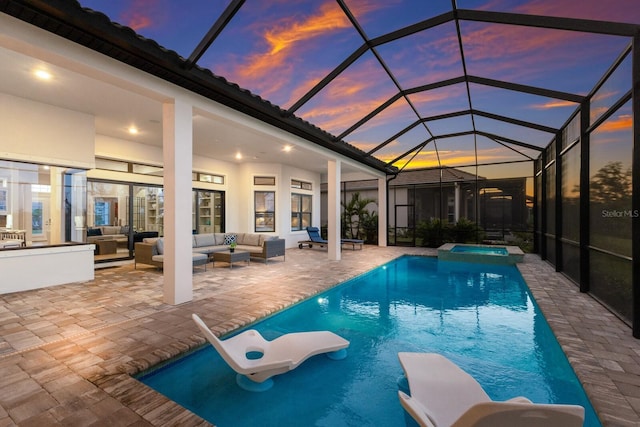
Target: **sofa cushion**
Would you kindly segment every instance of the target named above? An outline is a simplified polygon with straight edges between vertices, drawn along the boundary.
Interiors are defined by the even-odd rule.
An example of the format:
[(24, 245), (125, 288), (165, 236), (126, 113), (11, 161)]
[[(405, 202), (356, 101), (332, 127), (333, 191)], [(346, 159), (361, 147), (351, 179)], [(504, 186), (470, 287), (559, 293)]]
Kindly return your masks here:
[(224, 240), (223, 243), (225, 245), (229, 245), (234, 242), (236, 242), (236, 234), (225, 234)]
[(211, 233), (207, 233), (203, 234), (197, 234), (193, 236), (195, 244), (194, 247), (213, 246), (216, 244), (215, 241), (215, 236)]
[(207, 254), (193, 253), (192, 256), (192, 260), (195, 261), (205, 261), (205, 263), (208, 259), (208, 258)]
[(121, 228), (120, 226), (100, 226), (103, 235), (109, 235), (120, 234)]
[(162, 238), (158, 238), (156, 242), (157, 251), (160, 255), (164, 254), (164, 239)]
[(259, 234), (249, 233), (245, 233), (243, 237), (243, 238), (242, 242), (238, 242), (238, 244), (254, 246), (261, 246), (260, 237), (262, 236)]
[(224, 240), (225, 234), (223, 233), (214, 233), (216, 245), (222, 245), (224, 244)]

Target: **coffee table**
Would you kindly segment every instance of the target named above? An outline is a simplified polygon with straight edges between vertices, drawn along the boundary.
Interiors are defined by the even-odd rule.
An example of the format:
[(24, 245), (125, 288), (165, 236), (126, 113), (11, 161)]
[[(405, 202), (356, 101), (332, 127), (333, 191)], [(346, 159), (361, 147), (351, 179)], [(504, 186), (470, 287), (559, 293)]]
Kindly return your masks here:
[(99, 240), (95, 242), (96, 247), (95, 252), (96, 255), (114, 254), (117, 253), (117, 240)]
[(229, 268), (233, 268), (232, 267), (233, 262), (246, 261), (248, 266), (250, 262), (250, 253), (247, 251), (242, 251), (236, 250), (233, 252), (228, 251), (214, 252), (213, 255), (213, 265), (215, 268), (215, 262), (225, 262), (229, 264)]

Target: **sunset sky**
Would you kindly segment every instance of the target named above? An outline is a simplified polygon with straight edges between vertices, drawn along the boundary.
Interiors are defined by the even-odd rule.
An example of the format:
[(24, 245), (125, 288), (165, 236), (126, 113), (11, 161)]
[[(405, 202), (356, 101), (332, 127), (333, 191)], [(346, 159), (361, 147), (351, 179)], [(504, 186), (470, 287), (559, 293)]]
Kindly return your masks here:
[[(345, 0), (346, 4), (363, 31), (362, 36), (334, 0), (248, 0), (196, 64), (287, 110), (366, 41), (363, 37), (371, 39), (451, 11), (452, 0)], [(467, 75), (583, 95), (587, 94), (630, 42), (630, 38), (481, 22), (459, 21)], [(455, 21), (450, 22), (377, 46), (374, 52), (368, 50), (326, 86), (293, 113), (337, 137), (399, 92), (465, 75)], [(538, 151), (508, 144), (504, 146), (484, 136), (467, 135), (443, 138), (436, 137), (475, 129), (544, 148), (553, 138), (552, 134), (476, 115), (464, 115), (418, 125), (371, 154), (388, 163), (431, 138), (437, 138), (414, 157), (409, 167), (457, 166), (525, 160), (538, 157)], [(105, 13), (113, 21), (127, 26), (187, 59), (228, 4), (227, 0), (190, 0), (186, 2), (167, 0), (80, 0), (83, 6)], [(466, 84), (461, 83), (427, 91), (421, 91), (399, 99), (373, 118), (343, 137), (344, 141), (368, 152), (420, 119), (471, 109)], [(457, 8), (640, 24), (640, 0), (457, 0)], [(561, 127), (577, 107), (575, 103), (471, 83), (469, 89), (472, 109), (555, 128)], [(631, 86), (631, 60), (626, 62), (593, 102), (592, 111), (612, 106)], [(631, 124), (627, 109), (623, 109), (598, 132), (628, 136)], [(403, 167), (406, 158), (395, 165)], [(395, 80), (390, 78), (383, 63)]]

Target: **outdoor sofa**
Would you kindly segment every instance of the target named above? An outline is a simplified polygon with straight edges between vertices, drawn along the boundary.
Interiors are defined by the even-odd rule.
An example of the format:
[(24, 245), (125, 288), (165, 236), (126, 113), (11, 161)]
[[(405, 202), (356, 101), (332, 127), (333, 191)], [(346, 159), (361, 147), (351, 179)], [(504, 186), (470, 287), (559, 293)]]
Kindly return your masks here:
[[(193, 235), (192, 254), (194, 265), (200, 265), (207, 262), (212, 254), (216, 252), (229, 251), (231, 242), (235, 241), (237, 245), (235, 250), (249, 252), (251, 258), (262, 259), (266, 263), (269, 258), (281, 256), (285, 257), (285, 240), (278, 237), (255, 233), (207, 233)], [(148, 238), (135, 244), (135, 253), (134, 262), (136, 268), (138, 263), (150, 265), (162, 268), (164, 259), (164, 238)]]
[(94, 227), (89, 227), (87, 230), (87, 243), (95, 243), (99, 241), (108, 240), (115, 240), (119, 243), (126, 247), (128, 240), (128, 226), (96, 226)]

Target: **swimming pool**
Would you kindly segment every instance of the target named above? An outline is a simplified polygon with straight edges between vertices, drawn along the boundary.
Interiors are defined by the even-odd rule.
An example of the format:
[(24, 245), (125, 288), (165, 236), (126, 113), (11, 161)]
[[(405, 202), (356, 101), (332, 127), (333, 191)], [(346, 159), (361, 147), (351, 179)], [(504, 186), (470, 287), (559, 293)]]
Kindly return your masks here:
[(218, 426), (405, 426), (405, 416), (396, 396), (402, 372), (397, 356), (398, 351), (420, 351), (441, 353), (450, 358), (478, 380), (493, 399), (502, 400), (521, 394), (536, 402), (580, 404), (586, 408), (585, 426), (600, 426), (596, 415), (567, 360), (515, 267), (452, 262), (440, 263), (436, 258), (405, 256), (253, 325), (268, 339), (290, 332), (327, 329), (343, 336), (351, 342), (346, 360), (332, 361), (322, 355), (310, 359), (294, 371), (274, 377), (274, 388), (262, 393), (247, 392), (236, 385), (235, 375), (210, 345), (139, 379), (146, 384)]

